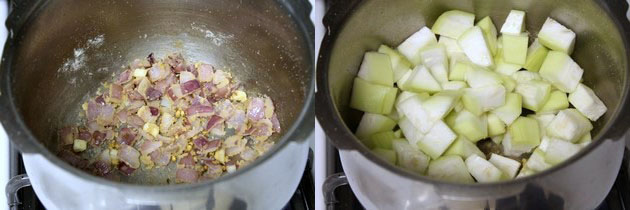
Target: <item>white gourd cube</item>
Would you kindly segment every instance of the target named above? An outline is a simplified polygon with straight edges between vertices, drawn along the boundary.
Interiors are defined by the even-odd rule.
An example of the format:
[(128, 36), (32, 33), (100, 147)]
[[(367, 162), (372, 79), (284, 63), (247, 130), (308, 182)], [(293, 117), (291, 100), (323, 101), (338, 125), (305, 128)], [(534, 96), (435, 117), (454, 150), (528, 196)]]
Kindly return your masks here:
[(400, 44), (396, 49), (407, 58), (411, 62), (415, 65), (421, 64), (420, 51), (425, 48), (437, 44), (437, 40), (435, 35), (430, 29), (426, 27), (422, 27), (421, 29), (413, 34)]
[(553, 50), (561, 51), (567, 54), (571, 54), (574, 48), (575, 43), (576, 35), (573, 31), (567, 28), (563, 25), (553, 19), (548, 17), (542, 27), (538, 34), (538, 38), (543, 45)]
[(585, 85), (580, 83), (577, 87), (574, 92), (570, 93), (568, 98), (570, 103), (579, 111), (585, 116), (591, 120), (591, 121), (595, 121), (601, 117), (607, 110), (607, 108), (603, 102), (597, 96), (592, 89)]
[(500, 32), (504, 34), (516, 35), (520, 35), (524, 30), (525, 26), (525, 17), (526, 13), (523, 11), (515, 10), (511, 10), (506, 19), (502, 27), (501, 28)]
[(476, 155), (472, 155), (466, 159), (465, 162), (469, 172), (477, 181), (481, 183), (494, 182), (502, 180), (503, 176), (504, 176), (500, 169), (499, 169), (491, 163), (485, 159)]
[(575, 142), (581, 137), (592, 130), (592, 125), (588, 119), (575, 109), (566, 109), (560, 111), (549, 124), (547, 127), (546, 134), (552, 137), (560, 138), (571, 142)]

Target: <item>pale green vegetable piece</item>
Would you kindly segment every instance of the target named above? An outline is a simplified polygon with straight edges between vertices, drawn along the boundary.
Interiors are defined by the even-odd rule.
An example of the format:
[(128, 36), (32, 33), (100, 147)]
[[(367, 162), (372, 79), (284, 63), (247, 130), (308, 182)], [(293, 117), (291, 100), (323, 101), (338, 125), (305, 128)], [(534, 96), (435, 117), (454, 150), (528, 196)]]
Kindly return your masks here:
[(581, 148), (580, 146), (571, 143), (563, 140), (555, 139), (557, 140), (552, 140), (549, 144), (547, 149), (545, 153), (545, 161), (553, 166), (562, 162), (579, 152)]
[(441, 120), (436, 122), (429, 132), (425, 135), (423, 139), (416, 144), (418, 144), (418, 148), (433, 159), (435, 159), (441, 156), (456, 138), (458, 136), (447, 126), (448, 125)]
[(464, 94), (462, 97), (462, 101), (466, 109), (472, 113), (476, 115), (480, 115), (485, 112), (495, 109), (504, 105), (505, 103), (506, 92), (505, 88), (501, 85), (491, 85), (477, 88), (468, 88), (464, 89)]
[(568, 99), (571, 104), (581, 113), (592, 121), (596, 121), (598, 119), (607, 111), (607, 107), (605, 105), (597, 96), (592, 89), (585, 85), (580, 83), (577, 87), (574, 92), (570, 93)]
[(441, 91), (442, 89), (439, 83), (434, 78), (426, 67), (422, 65), (417, 65), (414, 69), (407, 80), (401, 85), (405, 88), (400, 88), (407, 91), (422, 92), (426, 92), (433, 93)]
[(427, 176), (441, 180), (454, 182), (461, 183), (474, 183), (474, 180), (468, 171), (467, 167), (463, 160), (460, 156), (451, 155), (441, 157), (430, 162), (427, 172)]
[(379, 53), (383, 53), (389, 55), (392, 66), (392, 67), (394, 74), (394, 78), (393, 76), (394, 81), (398, 81), (405, 73), (411, 70), (412, 66), (411, 62), (407, 60), (404, 56), (397, 51), (385, 45), (381, 45), (378, 50)]
[(389, 114), (388, 114), (385, 116), (396, 122), (401, 118), (399, 117), (403, 114), (399, 114), (396, 108), (394, 107)]
[[(538, 122), (535, 119), (527, 117), (518, 117), (508, 128), (511, 139), (511, 141), (507, 142), (506, 143), (505, 138), (503, 142), (504, 147), (508, 147), (508, 149), (513, 150), (525, 151), (529, 152), (532, 149), (540, 144), (541, 137), (540, 135)], [(509, 146), (505, 144), (509, 142)]]
[(515, 160), (496, 154), (492, 153), (488, 161), (494, 165), (496, 167), (501, 170), (504, 175), (506, 176), (505, 178), (509, 179), (513, 179), (516, 175), (521, 165), (521, 163)]
[(473, 154), (480, 155), (478, 156), (485, 157), (485, 154), (472, 142), (462, 135), (460, 135), (451, 145), (446, 151), (444, 154), (445, 156), (450, 155), (457, 155), (463, 158), (466, 158)]
[(492, 136), (491, 139), (495, 144), (501, 144), (502, 140), (503, 142), (504, 135), (500, 135), (496, 136)]
[(522, 83), (534, 80), (542, 80), (541, 76), (538, 73), (529, 71), (517, 71), (511, 75), (512, 79), (513, 79), (517, 82), (515, 83)]
[(451, 57), (450, 61), (449, 70), (450, 70), (449, 75), (449, 80), (454, 81), (464, 81), (465, 79), (466, 72), (473, 69), (473, 65), (465, 54), (456, 54)]
[(523, 106), (525, 108), (534, 111), (538, 111), (542, 106), (548, 100), (550, 93), (551, 89), (551, 85), (547, 82), (535, 80), (530, 80), (522, 83), (518, 83), (514, 91), (522, 96)]
[(524, 31), (525, 27), (525, 12), (523, 11), (515, 10), (511, 10), (506, 19), (500, 31), (503, 34), (518, 35), (522, 33)]
[(567, 28), (553, 19), (548, 17), (542, 27), (538, 34), (538, 38), (543, 45), (553, 50), (561, 51), (567, 54), (571, 54), (574, 48), (575, 41), (576, 35), (573, 31)]
[(468, 87), (467, 83), (462, 81), (450, 81), (448, 82), (442, 83), (441, 85), (444, 91), (453, 90), (460, 90)]
[(567, 96), (567, 94), (561, 91), (557, 90), (556, 91), (552, 91), (547, 101), (540, 109), (537, 113), (555, 113), (560, 110), (565, 109), (569, 107), (569, 102)]
[(463, 111), (457, 113), (453, 113), (446, 118), (446, 122), (458, 135), (462, 135), (471, 141), (476, 142), (484, 138), (488, 137), (487, 128), (487, 120), (485, 115), (477, 116), (473, 114), (466, 110), (461, 110)]
[(535, 171), (531, 169), (530, 169), (525, 165), (519, 172), (516, 177), (517, 178), (525, 177), (528, 176), (532, 175), (537, 172)]
[(539, 124), (541, 137), (542, 136), (546, 136), (546, 129), (551, 121), (555, 118), (555, 114), (550, 113), (548, 114), (531, 114), (526, 116), (537, 120)]
[(480, 27), (482, 29), (492, 55), (496, 55), (497, 51), (497, 31), (495, 26), (492, 20), (489, 16), (487, 16), (478, 22), (477, 22), (476, 26)]
[(539, 72), (540, 76), (553, 84), (557, 88), (567, 93), (573, 92), (579, 84), (583, 74), (583, 69), (565, 53), (557, 51), (550, 51), (544, 61), (541, 67)]
[[(424, 108), (424, 103), (427, 99), (422, 99), (421, 96), (413, 96), (398, 104), (397, 107), (398, 111), (402, 113), (420, 132), (424, 134), (428, 133), (431, 128), (432, 128), (435, 121), (431, 119), (428, 113)], [(402, 131), (406, 134), (404, 130)]]
[(431, 120), (435, 121), (443, 119), (453, 108), (460, 98), (463, 93), (460, 91), (456, 91), (450, 90), (452, 91), (443, 91), (435, 94), (429, 98), (423, 103), (423, 107), (427, 112)]
[(425, 48), (437, 44), (437, 40), (435, 35), (430, 29), (426, 27), (422, 27), (421, 29), (413, 34), (400, 44), (396, 49), (407, 58), (413, 65), (417, 65), (421, 63), (420, 51)]
[(507, 92), (513, 92), (517, 84), (515, 80), (508, 76), (502, 76), (503, 84), (506, 89)]
[(531, 151), (531, 149), (526, 147), (513, 147), (512, 144), (512, 138), (508, 130), (503, 136), (501, 143), (503, 147), (503, 154), (507, 156), (514, 157), (520, 157), (522, 154), (527, 153)]
[(530, 157), (525, 164), (527, 168), (528, 168), (536, 172), (538, 172), (542, 171), (551, 167), (552, 165), (546, 162), (545, 159), (545, 152), (539, 149), (535, 149)]
[(397, 138), (403, 138), (402, 130), (398, 129), (399, 130), (394, 131), (394, 136)]
[[(503, 75), (509, 76), (519, 71), (522, 67), (521, 65), (509, 63), (504, 61), (502, 52), (499, 52), (495, 57), (495, 63), (496, 65), (495, 72), (499, 73)], [(500, 51), (504, 51), (502, 49), (501, 47)]]
[(397, 89), (393, 87), (388, 87), (382, 85), (372, 84), (362, 79), (357, 77), (354, 81), (351, 99), (350, 102), (350, 107), (361, 111), (379, 114), (388, 114), (390, 113), (396, 99)]
[(503, 58), (502, 56), (504, 62), (520, 65), (520, 66), (524, 65), (526, 61), (528, 42), (528, 35), (514, 35), (504, 34), (502, 42)]
[(435, 34), (437, 34), (451, 38), (456, 39), (465, 32), (469, 28), (473, 27), (474, 23), (475, 16), (474, 14), (457, 10), (451, 10), (441, 14), (438, 18), (433, 25), (432, 30)]
[(446, 52), (445, 47), (441, 45), (434, 45), (436, 46), (429, 47), (421, 51), (421, 56), (424, 67), (425, 65), (429, 69), (432, 75), (439, 83), (448, 82), (448, 70), (449, 64)]
[(400, 129), (411, 146), (413, 148), (417, 150), (418, 149), (417, 145), (417, 141), (418, 142), (424, 138), (424, 134), (422, 133), (417, 129), (415, 127), (407, 118), (401, 118), (398, 125), (399, 125)]
[(396, 122), (386, 116), (378, 114), (368, 113), (364, 113), (355, 134), (359, 139), (363, 139), (372, 135), (376, 133), (393, 130), (396, 125)]
[(541, 140), (541, 142), (537, 148), (537, 149), (542, 151), (545, 152), (549, 144), (552, 140), (553, 139), (557, 139), (552, 137), (547, 136), (543, 136)]
[(461, 48), (459, 46), (457, 42), (457, 39), (450, 38), (445, 36), (440, 36), (439, 40), (438, 41), (438, 45), (442, 45), (446, 48), (446, 52), (449, 58), (452, 58), (454, 55), (459, 54), (463, 54), (463, 52)]
[(566, 109), (560, 111), (549, 124), (546, 131), (548, 136), (560, 138), (571, 142), (575, 142), (581, 137), (593, 129), (592, 125), (588, 119), (575, 109)]
[(483, 33), (480, 27), (475, 26), (469, 29), (462, 34), (458, 39), (458, 43), (460, 47), (464, 52), (471, 62), (482, 67), (490, 68), (494, 66), (493, 56), (484, 37)]
[(467, 168), (470, 173), (478, 182), (483, 183), (501, 181), (504, 176), (500, 169), (499, 169), (491, 163), (485, 159), (477, 155), (472, 155), (465, 160)]
[(415, 149), (405, 140), (401, 140), (397, 139), (392, 142), (393, 148), (397, 155), (397, 165), (398, 165), (408, 170), (415, 172), (419, 174), (423, 174), (425, 173), (430, 161), (430, 158), (419, 150)]
[(521, 115), (522, 111), (522, 99), (521, 95), (514, 93), (509, 93), (507, 94), (506, 95), (505, 104), (491, 111), (491, 112), (504, 122), (507, 125), (509, 125)]
[(489, 112), (487, 116), (488, 124), (488, 135), (491, 136), (495, 136), (503, 134), (506, 132), (506, 125), (497, 115), (490, 113)]
[(380, 53), (374, 52), (367, 52), (364, 56), (360, 69), (358, 73), (358, 77), (372, 83), (387, 86), (393, 86), (394, 80), (394, 75), (390, 58), (387, 54)]
[(481, 69), (472, 69), (467, 71), (466, 72), (465, 76), (467, 84), (472, 88), (476, 88), (489, 86), (494, 85), (501, 85), (503, 82), (502, 76), (494, 72)]
[(376, 148), (371, 150), (378, 156), (387, 162), (391, 164), (396, 164), (396, 152), (392, 150), (386, 149)]
[(581, 147), (585, 147), (592, 142), (592, 138), (590, 132), (586, 134), (581, 138), (579, 138), (581, 139), (577, 141), (577, 144), (581, 146)]
[(421, 100), (425, 100), (429, 98), (431, 96), (427, 93), (418, 93), (406, 91), (402, 91), (398, 96), (396, 100), (396, 105), (400, 104), (403, 101), (411, 97), (415, 96), (419, 96)]
[(390, 130), (391, 131), (387, 131), (374, 134), (368, 138), (370, 139), (365, 143), (368, 143), (368, 147), (373, 148), (392, 149), (392, 141), (397, 138), (394, 133), (394, 132)]
[(538, 38), (534, 40), (534, 41), (529, 47), (527, 51), (526, 61), (523, 67), (529, 71), (535, 72), (539, 71), (549, 51), (548, 49), (541, 44), (540, 43), (538, 39)]

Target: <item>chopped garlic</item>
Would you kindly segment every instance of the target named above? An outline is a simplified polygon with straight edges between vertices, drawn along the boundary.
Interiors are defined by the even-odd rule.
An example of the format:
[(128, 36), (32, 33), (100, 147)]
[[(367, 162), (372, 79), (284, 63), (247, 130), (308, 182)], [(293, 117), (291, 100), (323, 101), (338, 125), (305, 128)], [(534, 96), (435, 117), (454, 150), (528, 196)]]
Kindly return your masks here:
[(84, 140), (79, 139), (75, 139), (74, 142), (73, 146), (73, 150), (76, 152), (81, 152), (87, 149), (87, 142)]
[(118, 151), (119, 150), (114, 149), (110, 149), (109, 155), (110, 155), (111, 162), (113, 165), (117, 165), (119, 164)]
[(228, 173), (232, 173), (232, 172), (236, 171), (236, 166), (234, 165), (228, 165), (226, 168)]
[(139, 68), (134, 70), (133, 75), (134, 77), (139, 78), (146, 77), (148, 71), (147, 69), (143, 69)]
[(216, 151), (214, 155), (214, 158), (221, 163), (227, 162), (226, 161), (225, 157), (225, 153), (224, 149), (219, 149), (221, 150)]
[(147, 123), (143, 126), (143, 130), (151, 135), (155, 137), (156, 136), (159, 134), (159, 126), (153, 123)]
[(82, 109), (85, 111), (87, 111), (88, 107), (88, 103), (86, 102), (82, 104)]
[(238, 90), (233, 93), (233, 94), (230, 98), (235, 101), (242, 102), (247, 100), (247, 94), (245, 92)]

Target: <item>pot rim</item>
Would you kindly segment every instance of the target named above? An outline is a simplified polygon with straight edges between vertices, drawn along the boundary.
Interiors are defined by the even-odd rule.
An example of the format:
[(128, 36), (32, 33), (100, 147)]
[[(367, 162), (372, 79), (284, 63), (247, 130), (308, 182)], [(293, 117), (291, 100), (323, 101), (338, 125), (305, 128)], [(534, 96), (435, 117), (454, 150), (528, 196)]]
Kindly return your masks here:
[(327, 141), (331, 143), (341, 151), (356, 151), (365, 158), (393, 173), (415, 181), (426, 182), (454, 188), (473, 188), (477, 189), (492, 188), (508, 185), (518, 185), (527, 183), (558, 171), (579, 160), (606, 140), (619, 140), (624, 137), (629, 126), (619, 124), (628, 121), (630, 101), (628, 97), (630, 90), (630, 44), (630, 24), (625, 14), (628, 9), (628, 3), (624, 1), (610, 2), (619, 0), (600, 0), (596, 1), (601, 8), (606, 11), (610, 18), (615, 24), (624, 44), (626, 55), (626, 68), (625, 83), (621, 100), (611, 118), (588, 146), (567, 160), (544, 171), (516, 179), (487, 183), (457, 183), (440, 180), (414, 173), (389, 163), (372, 153), (353, 133), (346, 125), (333, 101), (328, 80), (330, 54), (335, 45), (336, 39), (352, 12), (362, 5), (363, 0), (349, 0), (347, 2), (331, 6), (324, 18), (324, 24), (327, 29), (320, 47), (317, 64), (317, 83), (318, 89), (316, 93), (316, 116), (319, 122), (326, 122), (320, 124), (327, 136)]
[[(234, 172), (223, 175), (215, 179), (189, 184), (147, 185), (113, 181), (90, 174), (72, 166), (59, 158), (38, 141), (24, 122), (15, 105), (11, 84), (11, 78), (10, 74), (13, 61), (13, 54), (8, 52), (14, 52), (17, 48), (17, 41), (19, 36), (14, 35), (14, 31), (20, 31), (23, 24), (30, 21), (38, 10), (43, 8), (47, 1), (39, 1), (35, 4), (22, 7), (15, 6), (7, 19), (6, 25), (9, 30), (9, 33), (0, 65), (0, 110), (4, 114), (0, 114), (0, 120), (12, 144), (25, 153), (42, 155), (55, 166), (64, 170), (82, 180), (109, 187), (115, 188), (123, 192), (135, 192), (140, 191), (152, 193), (165, 193), (177, 191), (206, 188), (220, 182), (235, 179), (276, 155), (278, 151), (283, 149), (291, 142), (299, 143), (305, 141), (313, 132), (314, 128), (313, 121), (308, 120), (314, 117), (315, 86), (314, 51), (314, 28), (309, 16), (312, 6), (308, 1), (304, 0), (293, 2), (275, 0), (289, 15), (296, 25), (298, 30), (306, 42), (305, 46), (306, 54), (309, 58), (308, 64), (311, 76), (311, 80), (304, 90), (306, 91), (304, 103), (295, 121), (277, 141), (272, 148), (252, 163)], [(304, 9), (308, 14), (297, 14), (299, 9)]]

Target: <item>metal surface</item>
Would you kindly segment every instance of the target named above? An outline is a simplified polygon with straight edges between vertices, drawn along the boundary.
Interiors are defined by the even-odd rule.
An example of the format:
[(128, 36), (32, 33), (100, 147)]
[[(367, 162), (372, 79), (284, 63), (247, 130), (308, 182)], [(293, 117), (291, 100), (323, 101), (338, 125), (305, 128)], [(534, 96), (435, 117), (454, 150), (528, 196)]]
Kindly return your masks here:
[[(92, 205), (68, 202), (68, 207), (56, 202), (56, 207), (79, 208), (86, 209), (116, 205), (119, 209), (131, 208), (151, 203), (156, 204), (173, 202), (188, 203), (187, 207), (199, 207), (192, 200), (200, 201), (206, 208), (217, 207), (218, 200), (211, 201), (213, 193), (225, 191), (225, 198), (237, 197), (249, 208), (273, 208), (285, 204), (297, 185), (305, 163), (308, 146), (304, 143), (312, 133), (314, 110), (313, 29), (307, 15), (311, 8), (307, 1), (251, 1), (168, 1), (89, 1), (68, 0), (64, 1), (19, 1), (7, 21), (10, 34), (2, 61), (0, 76), (0, 118), (13, 144), (23, 152), (29, 175), (37, 193), (52, 196), (64, 188), (76, 194), (112, 194), (92, 201)], [(120, 72), (120, 66), (152, 52), (161, 57), (172, 52), (180, 52), (191, 61), (200, 60), (231, 71), (249, 90), (266, 94), (274, 100), (284, 132), (277, 137), (275, 146), (252, 165), (212, 181), (197, 184), (154, 187), (130, 184), (116, 183), (92, 176), (70, 166), (55, 156), (56, 130), (62, 125), (75, 122), (82, 101), (115, 73)], [(60, 184), (60, 179), (81, 184), (50, 190)], [(251, 190), (246, 186), (262, 188), (277, 184), (269, 189), (258, 189), (239, 195), (240, 191)], [(261, 196), (276, 191), (281, 196), (271, 199)], [(52, 171), (59, 172), (47, 177), (41, 176)], [(78, 196), (69, 200), (88, 199)], [(96, 42), (100, 36), (105, 40), (101, 43)], [(156, 171), (154, 176), (160, 176), (161, 171)]]
[(5, 192), (7, 197), (8, 204), (10, 209), (17, 209), (17, 206), (21, 204), (17, 194), (20, 189), (26, 187), (31, 186), (31, 184), (27, 175), (23, 174), (24, 175), (20, 175), (12, 177), (7, 184), (5, 188)]
[[(560, 199), (563, 208), (571, 209), (594, 208), (604, 197), (612, 185), (622, 157), (624, 141), (620, 141), (627, 131), (630, 114), (628, 107), (628, 52), (629, 24), (625, 16), (628, 6), (625, 1), (531, 1), (444, 1), (414, 0), (393, 2), (380, 0), (335, 1), (323, 21), (328, 30), (319, 55), (318, 68), (317, 116), (332, 143), (339, 148), (345, 172), (353, 189), (363, 204), (369, 209), (442, 208), (474, 208), (482, 204), (508, 201), (517, 198), (525, 204), (533, 194), (541, 191), (550, 196), (554, 195), (552, 200), (538, 200), (535, 202), (552, 203)], [(527, 10), (527, 29), (534, 38), (546, 18), (550, 16), (577, 32), (577, 42), (572, 56), (584, 70), (584, 83), (593, 88), (610, 110), (594, 126), (594, 142), (569, 160), (541, 173), (521, 179), (485, 184), (453, 184), (417, 175), (388, 164), (369, 152), (352, 133), (359, 121), (361, 113), (348, 107), (352, 82), (357, 72), (364, 52), (377, 49), (381, 43), (395, 47), (405, 38), (425, 25), (431, 25), (440, 14), (451, 9), (473, 12), (480, 18), (489, 15), (497, 26), (501, 26), (510, 9)]]

